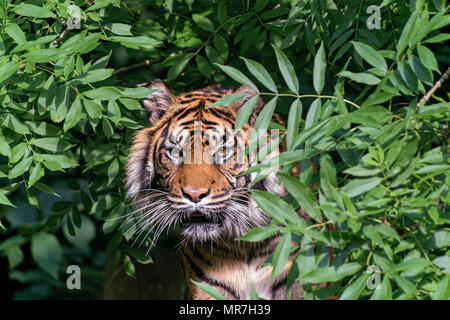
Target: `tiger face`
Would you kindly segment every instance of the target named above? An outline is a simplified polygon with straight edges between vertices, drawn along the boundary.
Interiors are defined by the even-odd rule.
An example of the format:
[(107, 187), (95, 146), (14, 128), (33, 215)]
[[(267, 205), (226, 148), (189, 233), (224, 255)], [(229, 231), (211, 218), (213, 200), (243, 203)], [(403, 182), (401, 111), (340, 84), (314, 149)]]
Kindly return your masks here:
[[(243, 155), (245, 148), (249, 145), (252, 129), (258, 113), (263, 106), (263, 100), (259, 98), (247, 124), (237, 132), (233, 132), (238, 109), (257, 93), (246, 86), (235, 90), (212, 87), (175, 96), (168, 89), (161, 81), (152, 81), (148, 87), (157, 90), (144, 100), (143, 104), (148, 113), (152, 126), (137, 132), (132, 145), (126, 169), (126, 184), (128, 197), (137, 205), (138, 211), (131, 219), (138, 235), (154, 233), (154, 240), (165, 230), (174, 227), (180, 230), (183, 239), (202, 242), (234, 239), (245, 234), (253, 227), (270, 224), (270, 218), (259, 209), (247, 193), (247, 187), (256, 188), (268, 191), (278, 195), (284, 195), (284, 190), (278, 183), (274, 172), (254, 185), (250, 185), (256, 174), (240, 175), (252, 166), (251, 154)], [(244, 93), (244, 98), (229, 107), (209, 107), (223, 96), (231, 93)], [(278, 154), (278, 149), (271, 151), (270, 158)], [(275, 114), (272, 121), (281, 122)]]

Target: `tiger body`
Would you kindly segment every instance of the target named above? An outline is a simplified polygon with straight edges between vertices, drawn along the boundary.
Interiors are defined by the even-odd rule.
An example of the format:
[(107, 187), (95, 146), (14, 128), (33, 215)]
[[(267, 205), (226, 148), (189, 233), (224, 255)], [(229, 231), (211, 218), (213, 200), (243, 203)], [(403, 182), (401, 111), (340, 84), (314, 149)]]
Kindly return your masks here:
[[(239, 176), (252, 165), (250, 155), (237, 157), (250, 143), (250, 132), (257, 116), (264, 104), (260, 96), (248, 121), (238, 134), (234, 133), (234, 126), (238, 110), (257, 93), (246, 86), (235, 90), (218, 87), (211, 87), (174, 96), (161, 81), (152, 81), (148, 87), (157, 90), (146, 98), (143, 104), (148, 112), (152, 127), (137, 131), (132, 145), (126, 169), (126, 180), (127, 194), (137, 205), (140, 211), (134, 219), (138, 235), (147, 235), (153, 231), (155, 240), (164, 230), (174, 227), (180, 231), (181, 241), (180, 252), (188, 299), (211, 299), (209, 295), (198, 288), (191, 280), (208, 284), (230, 299), (250, 299), (250, 287), (263, 299), (287, 299), (286, 281), (294, 253), (290, 257), (282, 272), (272, 278), (272, 267), (262, 265), (273, 253), (281, 236), (276, 234), (260, 242), (249, 242), (235, 239), (244, 235), (253, 227), (269, 225), (271, 220), (245, 192), (246, 188), (254, 188), (267, 191), (279, 196), (285, 195), (285, 189), (279, 185), (275, 172), (251, 186), (255, 174)], [(223, 96), (231, 93), (241, 93), (245, 96), (229, 107), (216, 106), (208, 108)], [(300, 298), (302, 294), (301, 286), (296, 282), (290, 290), (293, 298)], [(275, 113), (271, 121), (282, 123)], [(268, 159), (278, 154), (278, 149), (269, 154)]]

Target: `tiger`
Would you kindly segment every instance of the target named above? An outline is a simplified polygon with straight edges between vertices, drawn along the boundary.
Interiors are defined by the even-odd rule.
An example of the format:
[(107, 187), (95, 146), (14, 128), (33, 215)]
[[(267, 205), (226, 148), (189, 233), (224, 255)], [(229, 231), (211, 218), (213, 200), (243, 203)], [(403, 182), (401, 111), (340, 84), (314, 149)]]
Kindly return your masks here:
[[(277, 172), (272, 172), (264, 179), (252, 184), (256, 174), (242, 175), (252, 164), (249, 155), (237, 157), (237, 153), (249, 146), (251, 131), (254, 127), (258, 115), (265, 103), (258, 92), (245, 85), (233, 90), (218, 85), (174, 95), (161, 80), (153, 80), (146, 85), (153, 92), (143, 100), (143, 106), (148, 113), (150, 126), (136, 132), (132, 142), (125, 170), (127, 196), (140, 210), (134, 221), (139, 234), (154, 232), (154, 240), (165, 230), (173, 227), (179, 231), (181, 242), (178, 250), (186, 286), (185, 297), (190, 300), (214, 299), (192, 281), (205, 284), (215, 289), (226, 298), (232, 300), (250, 299), (251, 289), (262, 299), (302, 299), (303, 291), (300, 283), (296, 282), (286, 291), (287, 279), (296, 251), (291, 253), (283, 270), (276, 276), (272, 277), (272, 266), (265, 262), (273, 254), (282, 234), (276, 233), (261, 241), (253, 242), (236, 239), (245, 235), (254, 227), (271, 225), (271, 218), (260, 209), (248, 193), (248, 189), (264, 190), (280, 197), (287, 194), (285, 189), (278, 181)], [(232, 135), (239, 110), (251, 99), (258, 99), (240, 134)], [(225, 96), (234, 93), (240, 99), (228, 106), (212, 105)], [(201, 150), (200, 161), (193, 161), (195, 145)], [(270, 158), (277, 155), (285, 148), (283, 144), (271, 151)], [(283, 120), (274, 112), (271, 122), (283, 125)], [(183, 160), (191, 155), (190, 161)]]

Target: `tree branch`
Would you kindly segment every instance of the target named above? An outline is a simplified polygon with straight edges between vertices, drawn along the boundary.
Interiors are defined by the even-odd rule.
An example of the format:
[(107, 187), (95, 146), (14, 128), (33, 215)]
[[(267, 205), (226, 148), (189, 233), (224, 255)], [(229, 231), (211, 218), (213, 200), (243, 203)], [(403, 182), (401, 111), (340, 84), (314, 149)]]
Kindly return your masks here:
[(443, 83), (450, 75), (450, 66), (446, 71), (441, 77), (435, 84), (426, 94), (418, 103), (417, 106), (424, 105), (426, 104), (434, 93)]
[(149, 66), (151, 62), (150, 60), (145, 60), (143, 61), (126, 67), (120, 68), (116, 70), (112, 73), (112, 76), (114, 76), (120, 73), (129, 71), (129, 70), (137, 68), (144, 66)]

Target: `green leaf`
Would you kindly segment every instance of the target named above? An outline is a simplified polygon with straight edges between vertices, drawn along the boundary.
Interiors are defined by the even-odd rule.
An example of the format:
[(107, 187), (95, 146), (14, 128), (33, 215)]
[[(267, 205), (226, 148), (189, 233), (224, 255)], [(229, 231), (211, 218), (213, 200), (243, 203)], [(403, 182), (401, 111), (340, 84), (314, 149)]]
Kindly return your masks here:
[(214, 45), (215, 48), (218, 54), (218, 62), (223, 63), (227, 60), (229, 53), (229, 49), (227, 41), (221, 34), (217, 33), (216, 33), (213, 39)]
[(79, 97), (78, 96), (70, 108), (68, 112), (63, 126), (63, 130), (66, 131), (72, 128), (81, 120), (83, 115), (81, 101)]
[(429, 69), (434, 70), (439, 72), (438, 63), (433, 52), (425, 46), (421, 45), (423, 46), (418, 47), (417, 50), (419, 57), (419, 58), (423, 65)]
[(284, 269), (287, 263), (289, 255), (291, 244), (292, 239), (290, 230), (284, 233), (273, 254), (273, 258), (272, 263), (273, 267), (271, 276), (272, 278), (280, 274)]
[(322, 216), (320, 211), (317, 207), (317, 202), (311, 190), (301, 181), (290, 175), (282, 173), (279, 173), (278, 175), (281, 181), (289, 192), (295, 199), (299, 205), (303, 208), (310, 217), (319, 222), (323, 221), (322, 220)]
[(250, 300), (262, 300), (262, 298), (258, 296), (257, 292), (256, 291), (253, 287), (254, 286), (250, 285)]
[(288, 118), (286, 140), (288, 150), (291, 150), (293, 146), (295, 139), (295, 138), (298, 133), (301, 118), (302, 114), (302, 104), (300, 99), (297, 99), (291, 104)]
[(89, 90), (83, 93), (84, 96), (89, 98), (92, 99), (105, 100), (109, 100), (113, 99), (114, 100), (119, 98), (122, 94), (120, 90), (114, 87), (102, 87), (90, 90)]
[[(24, 259), (24, 255), (22, 250), (20, 247), (16, 246), (16, 247), (9, 248), (6, 252), (7, 258), (8, 258), (9, 268), (11, 270), (18, 266), (22, 263)], [(0, 228), (5, 227), (1, 226), (1, 221), (0, 223)]]
[(30, 63), (43, 63), (55, 61), (64, 56), (68, 55), (68, 51), (58, 48), (51, 48), (49, 49), (41, 49), (24, 54), (23, 57)]
[(333, 193), (332, 188), (337, 186), (336, 173), (336, 169), (334, 165), (333, 161), (329, 155), (326, 154), (320, 158), (320, 183), (321, 187), (325, 194), (328, 199), (333, 199)]
[(36, 183), (35, 183), (34, 187), (38, 190), (54, 196), (61, 197), (55, 191), (48, 186), (44, 184), (38, 182)]
[(316, 268), (314, 250), (314, 245), (310, 236), (305, 234), (301, 241), (301, 246), (299, 254), (296, 260), (298, 264), (300, 279), (299, 277), (300, 282), (304, 282), (304, 275), (307, 274)]
[(384, 276), (384, 278), (379, 288), (375, 288), (371, 297), (371, 300), (392, 300), (392, 290), (389, 278), (388, 276)]
[(102, 126), (103, 132), (108, 139), (114, 134), (114, 131), (110, 122), (105, 116), (102, 120)]
[(50, 274), (53, 278), (58, 279), (58, 272), (62, 259), (62, 250), (58, 240), (54, 235), (50, 234), (45, 234), (39, 233), (33, 235), (31, 239), (31, 253), (33, 258), (39, 266), (45, 271)]
[(381, 80), (373, 75), (369, 73), (364, 72), (362, 73), (355, 73), (348, 71), (342, 71), (337, 75), (340, 76), (345, 77), (360, 83), (363, 83), (369, 85), (374, 85), (379, 84)]
[(209, 19), (199, 14), (193, 14), (192, 17), (193, 21), (202, 29), (206, 31), (213, 32), (215, 31), (214, 25), (213, 24)]
[(412, 282), (405, 278), (395, 274), (392, 277), (397, 284), (405, 293), (414, 294), (416, 291), (416, 287)]
[(346, 288), (340, 297), (340, 300), (356, 300), (361, 294), (365, 288), (366, 286), (366, 282), (369, 276), (369, 274), (365, 273), (363, 273), (349, 286)]
[(169, 80), (173, 80), (177, 78), (179, 75), (185, 68), (189, 62), (192, 57), (192, 55), (189, 55), (184, 59), (170, 67), (168, 71), (167, 79)]
[(254, 129), (255, 131), (262, 130), (266, 130), (268, 127), (270, 122), (277, 103), (277, 97), (274, 97), (267, 103), (259, 113), (254, 125)]
[(137, 279), (136, 276), (136, 271), (135, 266), (131, 259), (128, 255), (127, 255), (124, 256), (123, 264), (125, 272), (127, 275), (135, 279)]
[(444, 274), (443, 278), (442, 279), (439, 283), (437, 290), (431, 295), (433, 300), (449, 300), (450, 298), (450, 277), (448, 274)]
[(323, 41), (322, 40), (319, 50), (318, 50), (314, 60), (313, 78), (313, 82), (314, 88), (317, 94), (321, 93), (324, 87), (325, 83), (326, 61), (326, 56), (325, 54)]
[(274, 46), (272, 46), (275, 52), (279, 69), (289, 89), (293, 92), (297, 94), (299, 93), (299, 83), (296, 74), (295, 70), (291, 63), (285, 54), (278, 48)]
[(31, 165), (32, 161), (33, 163), (33, 158), (31, 157), (29, 157), (24, 159), (20, 162), (13, 168), (9, 171), (8, 176), (9, 179), (11, 180), (21, 175), (27, 171)]
[(31, 139), (29, 143), (43, 149), (55, 152), (60, 152), (65, 151), (71, 148), (73, 145), (69, 143), (65, 140), (58, 138), (49, 137), (47, 138), (43, 138)]
[(70, 81), (72, 85), (77, 86), (81, 84), (86, 84), (101, 81), (107, 79), (112, 75), (113, 69), (93, 69), (95, 70), (90, 70), (82, 74), (76, 78)]
[(14, 11), (18, 14), (24, 16), (34, 17), (39, 18), (51, 18), (55, 17), (55, 14), (50, 10), (44, 7), (37, 6), (32, 4), (20, 3), (15, 7)]
[(403, 30), (399, 39), (397, 43), (397, 55), (399, 56), (407, 46), (412, 37), (416, 27), (417, 27), (416, 22), (418, 15), (420, 11), (417, 6), (415, 11), (413, 13), (409, 18), (406, 24), (404, 25)]
[(244, 104), (239, 110), (236, 118), (235, 125), (235, 132), (244, 127), (247, 123), (260, 96), (256, 95), (255, 95), (246, 102)]
[(273, 92), (277, 92), (277, 88), (275, 83), (270, 75), (267, 71), (262, 65), (257, 62), (253, 60), (241, 57), (244, 61), (246, 66), (250, 73), (266, 87)]
[(424, 268), (430, 264), (430, 262), (423, 258), (412, 258), (401, 262), (401, 263), (394, 266), (390, 271), (395, 272), (397, 272), (407, 270), (414, 270), (418, 272), (419, 272)]
[(350, 262), (352, 263), (347, 263), (337, 267), (333, 266), (320, 268), (316, 268), (305, 274), (303, 277), (305, 283), (314, 283), (331, 282), (335, 282), (340, 280), (346, 277), (354, 274), (361, 269), (361, 265), (355, 262)]
[(203, 75), (209, 78), (211, 77), (212, 73), (212, 69), (210, 65), (206, 59), (202, 56), (200, 55), (196, 55), (196, 62), (198, 71)]
[(227, 300), (218, 290), (205, 283), (201, 282), (194, 281), (192, 278), (191, 281), (203, 291), (209, 295), (213, 298), (217, 300)]
[(0, 67), (0, 83), (5, 80), (9, 78), (12, 75), (16, 73), (18, 69), (21, 64), (21, 62), (15, 62), (11, 61)]
[(376, 168), (377, 169), (368, 169), (363, 167), (357, 166), (349, 168), (345, 170), (344, 169), (344, 173), (352, 175), (352, 176), (361, 177), (373, 176), (376, 175), (381, 172), (381, 170)]
[(124, 46), (129, 48), (138, 50), (147, 49), (152, 49), (158, 46), (162, 43), (160, 41), (146, 36), (129, 37), (121, 36), (111, 36), (110, 39), (120, 42), (120, 44)]
[(383, 242), (381, 237), (375, 228), (371, 225), (366, 225), (368, 226), (364, 226), (363, 231), (364, 235), (369, 239), (381, 246), (383, 246)]
[(314, 126), (318, 121), (320, 117), (321, 111), (321, 105), (322, 107), (321, 100), (318, 98), (313, 101), (313, 102), (308, 110), (307, 116), (306, 117), (304, 130), (308, 129)]
[(347, 195), (351, 198), (358, 196), (367, 192), (371, 190), (381, 183), (383, 180), (382, 178), (374, 177), (375, 178), (361, 179), (355, 179), (348, 182), (342, 189)]
[(443, 256), (435, 258), (433, 261), (433, 264), (443, 269), (444, 272), (449, 273), (450, 273), (450, 256), (444, 255)]
[(132, 26), (127, 24), (119, 23), (112, 23), (105, 26), (105, 29), (110, 31), (115, 34), (123, 36), (132, 36), (132, 34), (130, 31)]
[[(82, 43), (79, 44), (73, 47), (73, 50), (75, 53), (84, 54), (88, 53), (96, 48), (99, 44), (99, 42), (100, 34), (96, 33), (92, 34), (91, 34), (82, 40)], [(64, 45), (60, 47), (65, 49)]]
[(245, 85), (250, 88), (256, 91), (258, 91), (257, 87), (240, 71), (232, 67), (228, 66), (226, 66), (215, 63), (216, 67), (217, 66), (225, 73), (233, 79), (238, 82)]
[(3, 137), (0, 137), (0, 154), (1, 154), (9, 158), (11, 157), (11, 149), (8, 143), (7, 144)]
[(25, 34), (17, 24), (13, 23), (8, 23), (5, 27), (4, 29), (7, 34), (18, 44), (21, 45), (27, 42), (27, 40)]
[(139, 263), (143, 264), (147, 264), (154, 263), (154, 262), (151, 256), (147, 254), (146, 250), (143, 250), (139, 248), (133, 247), (128, 247), (127, 250)]
[(84, 107), (87, 113), (91, 118), (96, 119), (100, 118), (102, 115), (102, 106), (88, 99), (83, 99)]
[(252, 197), (260, 208), (267, 214), (272, 217), (286, 224), (289, 222), (293, 224), (297, 225), (301, 224), (301, 220), (294, 209), (280, 198), (270, 193), (263, 191), (255, 190), (251, 190)]
[(385, 224), (378, 224), (376, 228), (379, 233), (389, 238), (395, 239), (399, 241), (399, 242), (401, 241), (400, 237), (395, 229)]
[(164, 0), (165, 3), (167, 8), (171, 14), (173, 11), (173, 0)]
[(367, 62), (376, 68), (378, 68), (384, 71), (385, 73), (387, 70), (387, 65), (385, 60), (381, 54), (379, 53), (374, 49), (368, 45), (364, 43), (355, 41), (351, 42), (360, 56)]
[(9, 200), (4, 194), (0, 192), (0, 204), (3, 205), (10, 206), (16, 208), (16, 206), (12, 204)]
[(117, 158), (113, 160), (108, 167), (107, 171), (108, 181), (107, 185), (110, 185), (112, 182), (117, 176), (120, 168), (118, 159)]
[(263, 226), (261, 227), (257, 227), (253, 228), (245, 235), (236, 239), (252, 242), (256, 242), (261, 241), (269, 237), (280, 230), (278, 227), (270, 226), (267, 227)]
[(40, 178), (44, 176), (45, 170), (41, 165), (39, 162), (35, 167), (31, 170), (28, 182), (28, 184), (27, 188), (31, 188)]
[(228, 94), (224, 96), (217, 101), (211, 105), (210, 104), (209, 108), (217, 106), (225, 106), (223, 107), (229, 106), (235, 103), (245, 97), (249, 95), (249, 93), (231, 93), (233, 94)]

